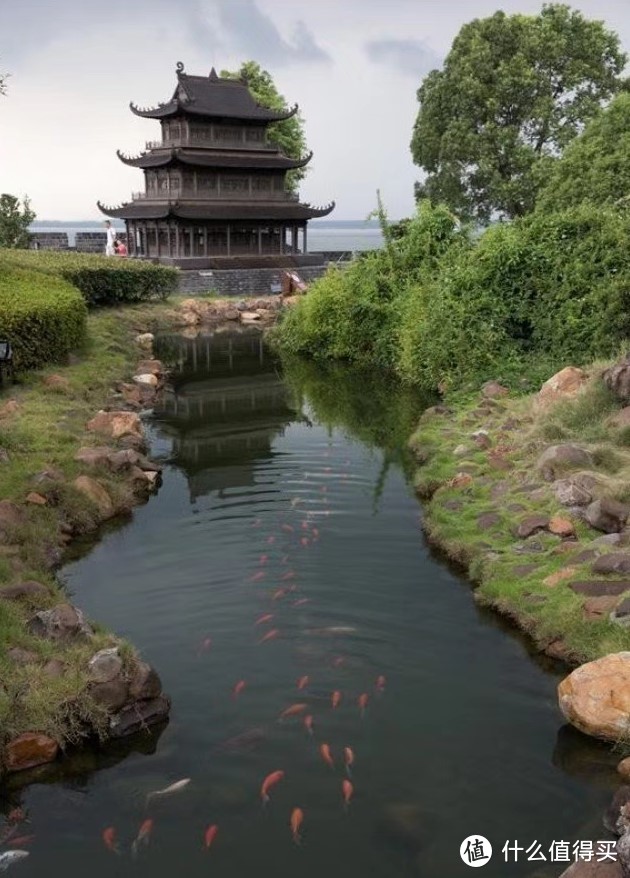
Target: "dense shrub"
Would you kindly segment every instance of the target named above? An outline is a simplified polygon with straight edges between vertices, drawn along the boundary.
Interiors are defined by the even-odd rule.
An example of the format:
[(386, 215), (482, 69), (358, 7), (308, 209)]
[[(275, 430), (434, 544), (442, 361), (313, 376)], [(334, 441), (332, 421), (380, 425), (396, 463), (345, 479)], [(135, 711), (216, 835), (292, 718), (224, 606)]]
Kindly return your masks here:
[(156, 298), (165, 298), (174, 290), (177, 280), (177, 269), (140, 261), (95, 255), (60, 252), (1, 250), (0, 255), (0, 264), (32, 269), (62, 277), (81, 291), (88, 306), (101, 306), (144, 301)]
[(493, 226), (483, 235), (475, 249), (452, 261), (424, 293), (423, 321), (403, 326), (400, 369), (405, 378), (432, 387), (445, 380), (456, 385), (469, 378), (480, 380), (508, 372), (524, 371), (541, 366), (546, 370), (569, 363), (578, 364), (615, 353), (622, 341), (630, 337), (630, 218), (626, 212), (585, 205), (561, 213), (533, 216), (513, 224)]
[(416, 285), (428, 282), (438, 271), (445, 254), (452, 250), (465, 250), (469, 245), (466, 231), (461, 229), (449, 211), (442, 207), (433, 207), (426, 201), (418, 207), (417, 215), (393, 231), (383, 222), (385, 245), (381, 250), (364, 253), (345, 269), (331, 268), (324, 277), (312, 284), (307, 295), (291, 310), (276, 333), (280, 346), (293, 353), (305, 353), (318, 358), (345, 359), (361, 365), (377, 366), (392, 371), (397, 367), (401, 316), (411, 289)]
[(42, 273), (18, 269), (8, 270), (0, 264), (0, 337), (9, 339), (13, 347), (15, 367), (20, 370), (36, 368), (62, 359), (72, 350), (83, 342), (86, 332), (87, 309), (81, 293), (61, 278)]

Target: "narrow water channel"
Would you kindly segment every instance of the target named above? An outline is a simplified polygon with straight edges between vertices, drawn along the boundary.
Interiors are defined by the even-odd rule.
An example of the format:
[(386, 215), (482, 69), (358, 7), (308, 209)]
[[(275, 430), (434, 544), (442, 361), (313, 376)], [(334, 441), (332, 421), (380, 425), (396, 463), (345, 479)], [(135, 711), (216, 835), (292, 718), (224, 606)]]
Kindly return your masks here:
[[(61, 782), (30, 786), (24, 797), (35, 838), (31, 857), (12, 868), (18, 876), (188, 876), (338, 878), (459, 877), (469, 873), (458, 852), (464, 837), (481, 834), (491, 841), (495, 851), (484, 876), (557, 876), (565, 866), (534, 861), (505, 864), (501, 848), (507, 840), (527, 847), (537, 840), (547, 852), (552, 841), (607, 838), (599, 819), (614, 787), (614, 754), (563, 727), (554, 692), (562, 672), (533, 659), (520, 638), (474, 604), (469, 585), (428, 549), (420, 529), (421, 508), (413, 492), (403, 446), (425, 402), (377, 378), (297, 363), (280, 366), (253, 330), (161, 339), (156, 354), (173, 365), (173, 379), (151, 423), (152, 453), (166, 462), (160, 494), (61, 573), (74, 600), (90, 616), (130, 639), (158, 670), (173, 701), (172, 721), (152, 740), (86, 760)], [(343, 809), (344, 750), (353, 749), (352, 801)], [(154, 821), (149, 843), (132, 859), (130, 844), (147, 816)], [(183, 791), (145, 804), (146, 794), (186, 777), (192, 780)], [(295, 807), (303, 809), (302, 842), (294, 845), (288, 821)], [(262, 807), (260, 791), (262, 780), (275, 770), (285, 772)], [(121, 855), (106, 850), (100, 834), (115, 826)], [(210, 848), (204, 849), (204, 832), (213, 823), (219, 828)], [(326, 763), (319, 747), (328, 743), (333, 766)], [(282, 711), (298, 703), (297, 713), (279, 721)], [(304, 724), (305, 714), (312, 716), (312, 735)]]

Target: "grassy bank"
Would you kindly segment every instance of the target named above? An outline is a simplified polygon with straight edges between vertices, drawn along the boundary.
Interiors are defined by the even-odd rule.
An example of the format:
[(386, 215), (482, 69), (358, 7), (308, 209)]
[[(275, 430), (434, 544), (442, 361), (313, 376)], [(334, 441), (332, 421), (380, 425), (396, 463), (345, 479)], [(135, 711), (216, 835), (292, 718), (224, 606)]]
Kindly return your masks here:
[[(35, 730), (47, 733), (62, 743), (75, 740), (84, 729), (84, 720), (97, 729), (105, 720), (105, 711), (87, 692), (87, 661), (97, 650), (120, 642), (96, 624), (97, 636), (88, 643), (75, 642), (64, 645), (28, 633), (27, 622), (34, 612), (68, 601), (52, 572), (64, 544), (74, 535), (93, 531), (103, 519), (96, 505), (73, 485), (74, 478), (84, 473), (97, 477), (119, 510), (135, 505), (128, 480), (104, 469), (89, 469), (74, 459), (79, 447), (104, 443), (86, 430), (86, 423), (110, 400), (115, 382), (130, 378), (142, 353), (134, 341), (136, 335), (157, 325), (167, 311), (163, 304), (147, 304), (90, 312), (87, 318), (87, 340), (66, 365), (18, 375), (19, 383), (5, 386), (0, 397), (0, 514), (0, 587), (32, 580), (47, 586), (48, 594), (19, 600), (0, 600), (0, 743), (24, 731)], [(129, 662), (134, 650), (123, 645), (122, 658)], [(45, 497), (45, 506), (33, 498), (33, 494)]]
[[(557, 479), (576, 478), (590, 486), (594, 496), (630, 501), (630, 431), (615, 418), (621, 405), (601, 381), (602, 364), (588, 367), (589, 381), (575, 397), (544, 406), (537, 396), (489, 398), (481, 394), (453, 397), (425, 414), (410, 444), (418, 462), (416, 490), (426, 500), (424, 525), (428, 538), (464, 569), (473, 579), (475, 600), (510, 617), (548, 654), (575, 664), (630, 647), (630, 628), (610, 620), (610, 612), (627, 597), (623, 573), (600, 573), (592, 568), (597, 560), (613, 552), (623, 553), (627, 534), (611, 538), (590, 526), (576, 508), (566, 508), (558, 500)], [(590, 454), (589, 466), (564, 464), (551, 475), (540, 457), (549, 447), (561, 444), (575, 445)], [(552, 522), (527, 534), (534, 515)], [(573, 589), (572, 584), (589, 582), (590, 596)], [(608, 595), (610, 582), (623, 589), (614, 596)], [(593, 598), (593, 582), (599, 582), (602, 595)]]

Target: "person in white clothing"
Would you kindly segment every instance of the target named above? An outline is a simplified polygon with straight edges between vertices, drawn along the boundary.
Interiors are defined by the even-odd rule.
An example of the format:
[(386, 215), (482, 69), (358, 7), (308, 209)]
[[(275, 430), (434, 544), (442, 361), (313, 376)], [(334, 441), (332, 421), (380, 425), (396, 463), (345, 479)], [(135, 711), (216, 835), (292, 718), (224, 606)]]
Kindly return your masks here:
[(106, 240), (105, 255), (110, 256), (115, 255), (116, 230), (112, 227), (111, 222), (108, 220), (104, 222), (106, 229)]

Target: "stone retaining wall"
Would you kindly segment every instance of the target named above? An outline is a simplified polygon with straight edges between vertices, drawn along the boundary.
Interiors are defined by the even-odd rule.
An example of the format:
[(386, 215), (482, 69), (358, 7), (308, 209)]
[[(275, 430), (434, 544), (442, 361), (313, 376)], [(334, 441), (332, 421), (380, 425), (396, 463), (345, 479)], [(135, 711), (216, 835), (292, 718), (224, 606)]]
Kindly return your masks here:
[[(250, 269), (200, 271), (181, 270), (178, 279), (178, 293), (190, 296), (211, 292), (221, 296), (246, 297), (263, 296), (281, 292), (283, 274), (286, 269), (252, 268)], [(328, 268), (326, 264), (315, 266), (308, 266), (295, 270), (301, 279), (308, 282), (322, 276)]]
[(39, 232), (37, 233), (32, 233), (30, 237), (30, 249), (39, 250), (66, 250), (69, 248), (68, 233), (52, 232)]

